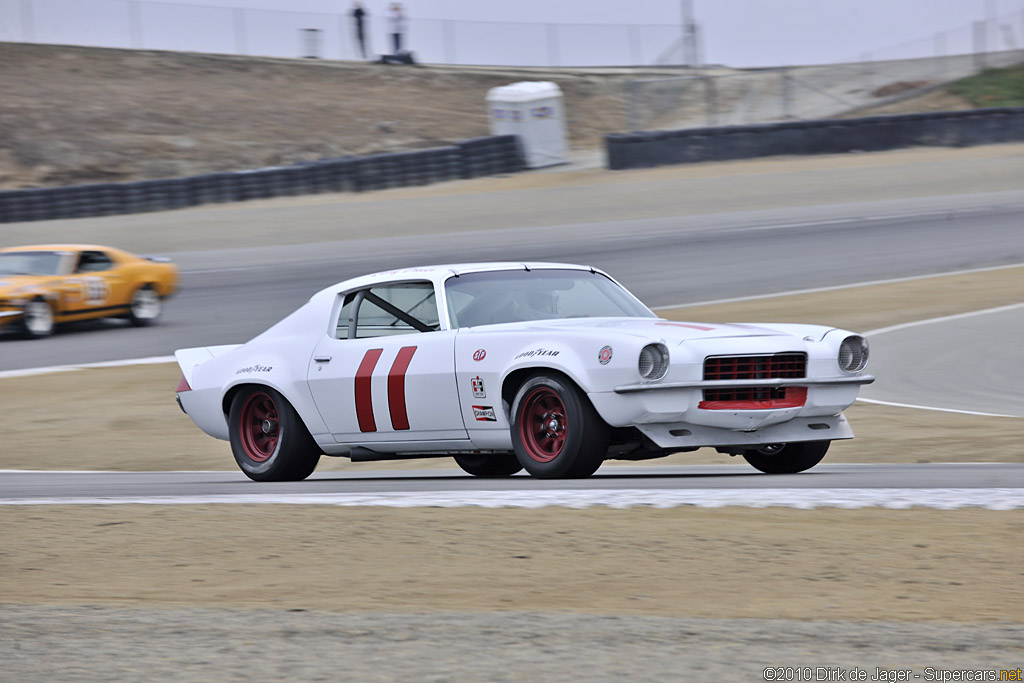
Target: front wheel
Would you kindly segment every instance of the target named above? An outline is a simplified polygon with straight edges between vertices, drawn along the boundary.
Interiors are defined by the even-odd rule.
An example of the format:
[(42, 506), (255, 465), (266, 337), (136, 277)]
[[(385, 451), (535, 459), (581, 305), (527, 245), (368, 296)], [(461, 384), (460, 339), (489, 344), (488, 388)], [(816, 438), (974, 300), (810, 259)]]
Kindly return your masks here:
[(130, 305), (129, 318), (133, 325), (141, 327), (149, 325), (156, 321), (162, 311), (162, 301), (159, 295), (152, 285), (147, 284), (134, 291)]
[(789, 474), (802, 472), (815, 466), (823, 459), (830, 445), (830, 440), (765, 445), (758, 448), (744, 451), (743, 456), (748, 463), (763, 473), (772, 474)]
[(245, 387), (234, 396), (229, 413), (229, 428), (230, 442), (235, 460), (246, 476), (256, 481), (294, 481), (306, 479), (314, 470), (322, 453), (296, 412), (280, 393), (268, 387)]
[(487, 454), (467, 453), (454, 456), (456, 463), (467, 473), (477, 477), (491, 478), (512, 476), (522, 470), (522, 466), (514, 453), (503, 453)]
[(54, 332), (55, 323), (53, 310), (49, 303), (40, 297), (27, 302), (24, 306), (22, 318), (22, 324), (26, 335), (31, 338), (40, 338), (49, 336)]
[(585, 395), (567, 379), (561, 376), (541, 374), (528, 379), (520, 388), (512, 406), (513, 423), (511, 434), (515, 453), (520, 463), (532, 476), (540, 478), (581, 478), (590, 476), (599, 468), (607, 454), (610, 436), (608, 427), (596, 412)]

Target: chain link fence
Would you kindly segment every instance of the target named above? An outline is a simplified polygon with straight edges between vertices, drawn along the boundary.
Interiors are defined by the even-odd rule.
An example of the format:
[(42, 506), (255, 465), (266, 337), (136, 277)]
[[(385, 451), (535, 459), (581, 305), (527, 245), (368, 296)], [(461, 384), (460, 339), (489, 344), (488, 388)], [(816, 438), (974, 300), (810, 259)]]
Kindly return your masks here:
[[(855, 56), (845, 63), (770, 69), (734, 70), (712, 67), (688, 70), (684, 75), (630, 80), (626, 87), (627, 128), (633, 131), (747, 124), (828, 118), (922, 94), (957, 79), (968, 77), (989, 68), (1006, 67), (1024, 63), (1024, 11), (987, 21), (978, 22), (926, 38)], [(679, 38), (658, 59), (666, 64), (683, 57)]]

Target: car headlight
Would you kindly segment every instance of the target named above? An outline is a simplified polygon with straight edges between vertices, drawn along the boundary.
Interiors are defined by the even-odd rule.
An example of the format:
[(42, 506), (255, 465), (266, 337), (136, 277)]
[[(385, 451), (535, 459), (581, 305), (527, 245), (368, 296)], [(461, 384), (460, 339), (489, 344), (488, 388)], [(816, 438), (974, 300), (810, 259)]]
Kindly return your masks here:
[(865, 368), (868, 362), (869, 352), (867, 339), (856, 335), (845, 338), (840, 346), (838, 356), (838, 364), (843, 371), (851, 373), (859, 372)]
[(667, 347), (661, 343), (653, 343), (643, 347), (639, 355), (638, 364), (638, 372), (643, 379), (650, 380), (657, 380), (663, 378), (667, 372), (669, 363), (669, 353)]

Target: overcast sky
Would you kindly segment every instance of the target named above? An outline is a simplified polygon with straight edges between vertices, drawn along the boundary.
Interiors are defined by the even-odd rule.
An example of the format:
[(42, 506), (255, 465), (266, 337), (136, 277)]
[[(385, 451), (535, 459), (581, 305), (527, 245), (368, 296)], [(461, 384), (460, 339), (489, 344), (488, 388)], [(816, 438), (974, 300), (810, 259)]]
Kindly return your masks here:
[[(971, 22), (991, 16), (1003, 17), (1003, 25), (989, 36), (989, 48), (1024, 47), (1024, 0), (692, 0), (695, 17), (701, 28), (706, 62), (736, 66), (762, 66), (853, 61), (869, 52), (872, 59), (887, 59), (971, 51)], [(593, 28), (562, 30), (558, 33), (563, 61), (568, 51), (583, 44), (599, 50), (603, 42), (619, 50), (610, 63), (621, 63), (640, 52), (641, 63), (650, 63), (676, 34), (681, 14), (681, 0), (518, 0), (509, 3), (490, 0), (406, 0), (404, 4), (411, 19), (410, 46), (441, 60), (457, 50), (438, 47), (445, 35), (440, 22), (416, 20), (453, 20), (461, 22), (526, 22), (545, 24), (661, 25), (662, 29), (637, 31), (627, 37), (626, 32)], [(0, 39), (18, 39), (20, 7), (34, 6), (37, 38), (44, 40), (48, 26), (55, 41), (73, 31), (114, 32), (130, 5), (126, 0), (0, 0)], [(294, 24), (297, 13), (343, 14), (351, 10), (352, 0), (153, 0), (141, 0), (147, 43), (159, 32), (191, 30), (223, 31), (230, 42), (233, 34), (198, 20), (174, 17), (173, 5), (232, 7), (291, 12)], [(467, 60), (471, 41), (524, 43), (544, 52), (545, 28), (511, 27), (507, 29), (459, 23), (457, 59)], [(390, 0), (364, 0), (380, 45), (383, 41), (383, 14)], [(345, 46), (331, 47), (339, 22), (326, 24), (326, 54), (345, 54)], [(248, 29), (257, 32), (260, 21), (273, 25), (275, 14), (249, 18)], [(89, 8), (103, 6), (116, 21), (110, 21)], [(207, 49), (186, 44), (177, 49)], [(282, 26), (292, 26), (288, 21), (277, 21)]]
[[(960, 35), (952, 34), (945, 39), (949, 47), (968, 38), (968, 25), (991, 14), (1006, 16), (1018, 13), (1012, 25), (1019, 46), (1024, 28), (1024, 0), (693, 0), (694, 13), (703, 30), (707, 62), (737, 65), (806, 63), (844, 60), (912, 41), (934, 44), (935, 33), (960, 29)], [(674, 24), (680, 21), (682, 3), (678, 0), (522, 0), (499, 2), (492, 0), (407, 0), (404, 4), (411, 17), (475, 21), (622, 24)], [(180, 0), (193, 4), (329, 12), (349, 9), (352, 3), (346, 0)], [(364, 4), (373, 16), (381, 17), (390, 0), (366, 0)]]

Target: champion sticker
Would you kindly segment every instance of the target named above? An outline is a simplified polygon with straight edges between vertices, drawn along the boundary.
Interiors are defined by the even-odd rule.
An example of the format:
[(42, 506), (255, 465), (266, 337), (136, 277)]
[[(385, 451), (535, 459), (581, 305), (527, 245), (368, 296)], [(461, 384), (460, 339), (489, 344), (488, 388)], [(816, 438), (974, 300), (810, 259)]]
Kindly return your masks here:
[(598, 359), (601, 365), (605, 365), (609, 363), (612, 358), (613, 354), (612, 347), (608, 346), (603, 346), (599, 352)]
[(471, 383), (472, 381), (473, 396), (479, 398), (486, 398), (486, 394), (483, 381), (481, 377), (477, 376), (471, 379)]
[(492, 406), (483, 406), (473, 405), (472, 408), (475, 420), (478, 421), (498, 421), (494, 410)]
[(482, 361), (486, 356), (486, 350), (482, 349), (479, 349), (474, 352), (473, 357), (473, 361)]

